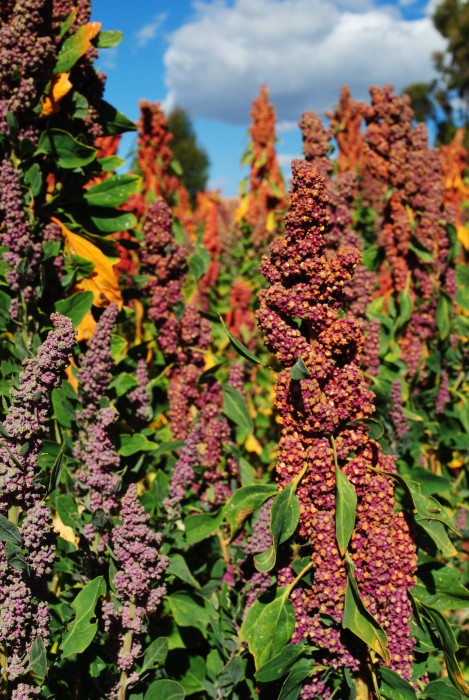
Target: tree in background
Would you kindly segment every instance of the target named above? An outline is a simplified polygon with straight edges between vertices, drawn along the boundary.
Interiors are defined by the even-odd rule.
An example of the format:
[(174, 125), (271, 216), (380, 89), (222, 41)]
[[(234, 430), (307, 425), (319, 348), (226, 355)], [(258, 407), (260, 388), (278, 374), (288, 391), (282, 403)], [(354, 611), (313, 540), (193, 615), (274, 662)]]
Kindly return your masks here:
[(171, 146), (174, 158), (180, 163), (182, 170), (180, 178), (188, 190), (192, 200), (194, 201), (197, 193), (205, 190), (208, 178), (209, 159), (205, 150), (198, 145), (196, 136), (189, 116), (186, 111), (179, 107), (175, 107), (168, 116), (168, 129), (172, 135)]
[[(418, 121), (431, 122), (436, 126), (436, 144), (448, 143), (454, 136), (457, 126), (468, 125), (469, 118), (469, 2), (458, 0), (442, 0), (436, 7), (432, 17), (434, 26), (447, 41), (446, 51), (435, 52), (433, 56), (435, 67), (440, 77), (429, 83), (415, 83), (408, 86), (403, 90), (411, 97), (413, 110)], [(455, 98), (459, 101), (455, 107)]]

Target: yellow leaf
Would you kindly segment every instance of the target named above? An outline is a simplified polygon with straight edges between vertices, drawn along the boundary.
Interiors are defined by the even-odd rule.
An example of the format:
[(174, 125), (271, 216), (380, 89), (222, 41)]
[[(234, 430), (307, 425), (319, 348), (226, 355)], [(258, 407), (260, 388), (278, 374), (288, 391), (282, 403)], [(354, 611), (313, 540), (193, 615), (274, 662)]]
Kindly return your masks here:
[(88, 240), (69, 230), (58, 220), (54, 217), (51, 219), (60, 226), (62, 233), (66, 242), (66, 248), (67, 252), (74, 254), (92, 262), (94, 266), (94, 270), (90, 277), (82, 279), (74, 288), (79, 291), (90, 291), (94, 294), (93, 304), (98, 307), (105, 307), (114, 302), (118, 304), (119, 309), (122, 309), (123, 301), (117, 278), (113, 268), (113, 262), (96, 246)]
[(90, 309), (85, 315), (76, 328), (77, 332), (77, 342), (84, 341), (88, 342), (92, 336), (95, 330), (97, 324)]
[(235, 221), (238, 222), (244, 219), (249, 207), (249, 193), (244, 197), (243, 197), (240, 204), (236, 210), (235, 217)]
[(69, 366), (65, 369), (65, 373), (69, 382), (75, 391), (77, 392), (78, 388), (78, 381), (72, 369), (76, 369), (77, 367), (72, 357)]
[(44, 98), (42, 106), (41, 115), (39, 116), (49, 116), (59, 111), (59, 101), (71, 90), (73, 86), (69, 79), (70, 72), (65, 72), (52, 76), (49, 94)]
[(464, 226), (462, 225), (458, 225), (457, 228), (457, 236), (459, 241), (464, 248), (465, 250), (469, 250), (469, 233), (468, 229)]
[(75, 534), (73, 530), (70, 526), (66, 526), (61, 519), (57, 513), (52, 522), (54, 531), (58, 533), (64, 540), (78, 546), (79, 538)]
[(206, 371), (210, 369), (216, 365), (216, 360), (213, 354), (209, 352), (204, 357), (204, 371)]
[(266, 226), (266, 231), (270, 233), (274, 232), (276, 228), (276, 224), (275, 213), (274, 211), (270, 211), (267, 216), (266, 221), (265, 228)]
[(251, 434), (246, 440), (245, 443), (245, 449), (249, 452), (253, 452), (259, 455), (262, 453), (262, 448), (260, 444), (255, 436)]
[(141, 344), (143, 337), (143, 325), (144, 309), (143, 305), (140, 301), (135, 299), (136, 300), (132, 300), (132, 305), (135, 311), (135, 319), (136, 323), (135, 338), (136, 344)]

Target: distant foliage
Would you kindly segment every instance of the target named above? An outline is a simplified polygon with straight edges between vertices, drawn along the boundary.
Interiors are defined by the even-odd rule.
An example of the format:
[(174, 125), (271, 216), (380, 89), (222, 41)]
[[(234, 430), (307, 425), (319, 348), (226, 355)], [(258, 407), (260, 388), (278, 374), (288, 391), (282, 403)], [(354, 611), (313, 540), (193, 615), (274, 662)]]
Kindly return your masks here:
[[(293, 162), (291, 190), (286, 194), (275, 149), (275, 113), (264, 85), (253, 103), (250, 143), (243, 159), (250, 172), (236, 200), (205, 190), (207, 162), (184, 111), (165, 116), (159, 103), (141, 102), (137, 126), (103, 99), (105, 76), (94, 71), (96, 51), (118, 45), (122, 35), (91, 21), (89, 0), (9, 0), (0, 7), (0, 334), (0, 696), (6, 699), (95, 700), (270, 699), (442, 700), (468, 697), (467, 671), (467, 483), (469, 408), (467, 339), (469, 330), (466, 152), (462, 131), (444, 148), (431, 148), (423, 124), (416, 125), (409, 97), (396, 95), (390, 86), (370, 88), (370, 103), (356, 102), (345, 87), (328, 124), (311, 111), (299, 116), (305, 156)], [(117, 153), (121, 133), (137, 130), (134, 172), (124, 173)]]

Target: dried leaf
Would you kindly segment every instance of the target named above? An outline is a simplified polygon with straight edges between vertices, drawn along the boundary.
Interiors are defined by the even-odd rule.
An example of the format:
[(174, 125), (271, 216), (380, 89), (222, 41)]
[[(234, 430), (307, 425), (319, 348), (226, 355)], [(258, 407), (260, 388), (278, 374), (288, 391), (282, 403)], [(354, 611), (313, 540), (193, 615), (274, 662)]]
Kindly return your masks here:
[(66, 228), (66, 226), (52, 216), (52, 220), (59, 225), (65, 240), (67, 252), (81, 257), (92, 262), (94, 266), (94, 270), (90, 277), (80, 280), (76, 287), (77, 290), (93, 291), (94, 299), (94, 305), (98, 307), (105, 307), (114, 302), (118, 304), (119, 309), (122, 308), (123, 301), (117, 278), (113, 268), (114, 262), (109, 258), (96, 246), (88, 240)]
[(62, 98), (66, 96), (73, 86), (69, 79), (70, 72), (65, 72), (53, 76), (51, 80), (50, 93), (44, 98), (42, 106), (41, 115), (39, 116), (49, 116), (59, 111), (59, 103)]

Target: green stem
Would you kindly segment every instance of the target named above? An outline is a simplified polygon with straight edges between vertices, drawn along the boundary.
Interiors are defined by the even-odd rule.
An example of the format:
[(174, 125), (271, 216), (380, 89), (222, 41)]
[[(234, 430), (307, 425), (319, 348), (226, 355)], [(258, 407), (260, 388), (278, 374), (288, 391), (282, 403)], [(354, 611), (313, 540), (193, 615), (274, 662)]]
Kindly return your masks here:
[(314, 562), (311, 561), (304, 567), (296, 577), (289, 585), (286, 589), (284, 595), (285, 599), (289, 597), (293, 589), (305, 574), (314, 566)]
[[(127, 672), (123, 670), (121, 673), (118, 686), (117, 700), (125, 700), (126, 696), (126, 692), (128, 680)], [(124, 655), (130, 653), (132, 648), (133, 636), (133, 632), (130, 630), (126, 632), (124, 637), (122, 650)], [(132, 601), (129, 607), (129, 617), (132, 621), (135, 612), (136, 606), (134, 601)]]

